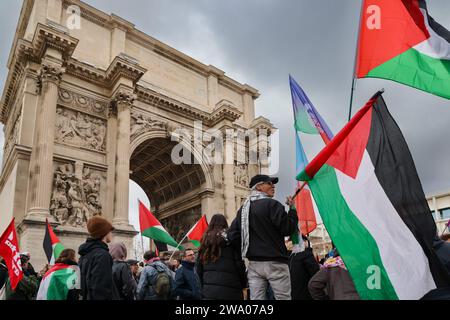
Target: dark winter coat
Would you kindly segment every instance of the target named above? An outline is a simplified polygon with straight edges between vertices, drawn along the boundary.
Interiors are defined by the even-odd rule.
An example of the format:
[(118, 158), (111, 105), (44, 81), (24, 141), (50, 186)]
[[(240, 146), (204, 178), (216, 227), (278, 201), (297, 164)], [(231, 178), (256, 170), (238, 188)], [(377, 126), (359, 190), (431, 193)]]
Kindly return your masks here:
[(5, 296), (6, 300), (35, 300), (39, 285), (38, 279), (34, 276), (28, 276), (24, 274), (22, 278), (17, 285), (15, 290), (13, 292), (10, 281), (9, 276), (8, 277), (5, 284), (6, 285), (5, 290)]
[(114, 261), (112, 266), (113, 288), (113, 300), (134, 300), (136, 291), (136, 282), (133, 277), (131, 270), (128, 264), (124, 261)]
[(438, 238), (437, 237), (434, 241), (433, 246), (436, 253), (436, 254), (441, 262), (446, 268), (450, 276), (450, 243), (444, 241)]
[[(284, 236), (289, 236), (298, 228), (298, 217), (295, 209), (290, 209), (287, 214), (284, 207), (280, 202), (273, 199), (267, 198), (251, 202), (249, 213), (249, 247), (247, 253), (247, 258), (252, 261), (276, 261), (288, 263), (289, 255), (285, 243)], [(228, 238), (236, 248), (240, 251), (241, 245), (241, 207), (238, 212), (237, 216), (232, 223), (228, 231)]]
[(291, 254), (289, 261), (289, 266), (291, 282), (291, 292), (292, 300), (313, 300), (309, 292), (308, 285), (311, 278), (319, 271), (320, 267), (313, 254), (311, 248), (306, 248), (305, 251)]
[(309, 290), (311, 295), (314, 300), (358, 300), (360, 299), (353, 282), (348, 271), (340, 267), (332, 267), (328, 268), (323, 268), (312, 277), (309, 283)]
[(199, 258), (196, 268), (202, 287), (202, 295), (203, 299), (223, 300), (238, 300), (243, 299), (242, 291), (246, 284), (246, 280), (245, 265), (241, 258), (241, 255), (229, 243), (224, 242), (221, 250), (221, 254), (218, 260), (214, 262), (210, 262), (206, 264), (202, 264)]
[(109, 300), (113, 299), (113, 286), (112, 269), (113, 261), (108, 248), (107, 244), (97, 239), (88, 238), (86, 242), (79, 247), (79, 256), (80, 254), (79, 264), (81, 275), (81, 294), (84, 300)]
[(201, 286), (200, 281), (195, 269), (195, 264), (185, 261), (181, 261), (181, 267), (176, 271), (175, 282), (175, 288), (174, 292), (175, 296), (178, 296), (180, 300), (201, 300)]

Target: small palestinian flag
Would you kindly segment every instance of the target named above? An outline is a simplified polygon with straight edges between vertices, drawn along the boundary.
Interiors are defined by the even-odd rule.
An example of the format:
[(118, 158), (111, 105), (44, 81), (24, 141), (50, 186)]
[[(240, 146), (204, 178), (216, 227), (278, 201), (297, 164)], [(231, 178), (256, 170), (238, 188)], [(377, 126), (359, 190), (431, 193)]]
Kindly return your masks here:
[(203, 235), (206, 231), (208, 227), (208, 225), (207, 220), (205, 215), (203, 215), (199, 221), (191, 228), (187, 234), (187, 239), (193, 243), (196, 248), (200, 247), (201, 240)]
[(450, 32), (428, 15), (427, 6), (425, 0), (364, 0), (361, 16), (361, 25), (358, 50), (357, 67), (357, 78), (381, 78), (395, 81), (450, 100)]
[(78, 266), (74, 265), (69, 265), (61, 263), (57, 263), (45, 274), (40, 284), (36, 300), (67, 300), (67, 296), (70, 289), (80, 289), (80, 272)]
[(47, 257), (47, 259), (50, 265), (54, 265), (56, 260), (64, 249), (64, 247), (54, 233), (53, 229), (52, 228), (47, 219), (46, 220), (46, 231), (43, 243), (43, 248), (45, 253)]
[(400, 129), (389, 112), (380, 93), (377, 93), (306, 167), (296, 179), (308, 182), (320, 214), (328, 232), (343, 259), (361, 299), (419, 299), (433, 289), (450, 285), (449, 276), (433, 250), (433, 240), (436, 235), (436, 226), (423, 191), (410, 151)]
[(173, 239), (161, 224), (146, 207), (140, 200), (139, 202), (139, 214), (140, 230), (142, 235), (152, 239), (169, 245), (174, 247), (178, 247), (177, 246), (183, 250), (183, 247), (179, 246), (177, 242)]

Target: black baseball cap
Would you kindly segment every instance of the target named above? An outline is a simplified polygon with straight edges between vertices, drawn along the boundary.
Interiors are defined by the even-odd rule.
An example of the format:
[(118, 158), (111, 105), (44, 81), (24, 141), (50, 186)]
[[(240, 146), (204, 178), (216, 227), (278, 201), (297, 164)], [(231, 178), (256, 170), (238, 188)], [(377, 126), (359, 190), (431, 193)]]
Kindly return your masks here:
[(274, 184), (278, 183), (279, 180), (278, 177), (271, 177), (267, 175), (257, 174), (259, 175), (256, 175), (251, 179), (249, 187), (251, 188), (257, 184), (263, 182), (271, 182)]

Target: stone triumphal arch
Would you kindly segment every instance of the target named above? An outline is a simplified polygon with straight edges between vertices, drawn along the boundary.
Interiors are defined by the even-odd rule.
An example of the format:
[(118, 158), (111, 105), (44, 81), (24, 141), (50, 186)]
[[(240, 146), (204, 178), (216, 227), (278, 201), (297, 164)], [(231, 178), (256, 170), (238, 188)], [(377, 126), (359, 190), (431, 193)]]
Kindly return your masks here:
[(31, 252), (35, 264), (39, 267), (45, 263), (42, 245), (46, 218), (51, 222), (57, 235), (65, 246), (75, 248), (86, 239), (86, 219), (94, 215), (101, 215), (111, 220), (116, 228), (115, 235), (131, 249), (136, 230), (128, 222), (129, 178), (139, 184), (148, 195), (154, 213), (176, 238), (202, 214), (209, 216), (222, 211), (231, 222), (237, 208), (246, 196), (249, 177), (268, 168), (265, 163), (252, 164), (236, 162), (220, 164), (205, 161), (204, 156), (190, 140), (182, 142), (196, 160), (193, 164), (176, 164), (171, 161), (171, 151), (177, 142), (172, 139), (174, 130), (181, 128), (192, 130), (195, 122), (202, 121), (203, 129), (230, 130), (274, 130), (266, 118), (255, 118), (254, 101), (259, 95), (258, 91), (248, 85), (238, 83), (213, 66), (203, 64), (137, 30), (133, 24), (115, 15), (106, 14), (80, 1), (70, 0), (24, 0), (7, 65), (9, 70), (0, 106), (0, 120), (4, 125), (5, 140), (0, 188), (0, 231), (4, 229), (14, 216), (20, 239), (20, 250)]

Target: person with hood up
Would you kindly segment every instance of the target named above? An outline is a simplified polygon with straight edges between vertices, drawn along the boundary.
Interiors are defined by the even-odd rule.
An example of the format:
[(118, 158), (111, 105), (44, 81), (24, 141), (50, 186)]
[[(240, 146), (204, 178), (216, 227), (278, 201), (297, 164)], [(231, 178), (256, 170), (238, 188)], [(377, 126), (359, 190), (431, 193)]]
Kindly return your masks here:
[(167, 300), (173, 298), (174, 282), (169, 267), (164, 263), (161, 260), (154, 251), (147, 251), (144, 255), (146, 261), (146, 265), (141, 272), (137, 290), (137, 296), (138, 300)]
[(113, 282), (113, 300), (134, 300), (135, 296), (136, 288), (136, 283), (134, 279), (130, 268), (127, 262), (125, 261), (127, 256), (127, 250), (125, 244), (121, 242), (117, 243), (113, 243), (109, 245), (109, 251), (113, 260), (112, 272)]
[(357, 292), (352, 279), (346, 267), (337, 250), (335, 248), (332, 255), (325, 262), (323, 266), (311, 279), (308, 286), (310, 294), (314, 300), (359, 300), (360, 298)]
[(228, 228), (228, 224), (224, 215), (220, 214), (215, 214), (212, 218), (206, 231), (201, 240), (201, 245), (199, 249), (199, 256), (197, 262), (197, 271), (202, 287), (202, 295), (203, 299), (212, 300), (243, 300), (243, 290), (246, 286), (247, 278), (246, 280), (245, 265), (239, 253), (230, 243), (227, 238), (226, 232)]
[(87, 228), (89, 236), (85, 243), (80, 246), (78, 252), (80, 256), (79, 263), (81, 274), (81, 293), (83, 300), (113, 300), (113, 286), (112, 269), (113, 261), (108, 249), (108, 245), (112, 240), (112, 232), (114, 228), (109, 221), (99, 216), (95, 216), (87, 221)]

